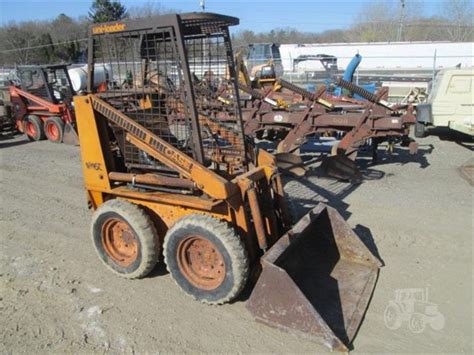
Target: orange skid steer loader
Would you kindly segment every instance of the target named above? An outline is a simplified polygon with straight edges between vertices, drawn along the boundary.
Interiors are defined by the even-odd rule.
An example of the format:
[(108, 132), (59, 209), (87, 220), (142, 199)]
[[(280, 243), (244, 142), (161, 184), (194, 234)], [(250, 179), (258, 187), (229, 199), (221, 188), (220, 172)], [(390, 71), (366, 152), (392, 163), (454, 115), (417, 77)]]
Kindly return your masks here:
[(75, 126), (75, 118), (72, 99), (74, 93), (66, 65), (61, 64), (57, 65), (31, 66), (22, 66), (17, 68), (18, 85), (10, 85), (9, 89), (12, 103), (12, 107), (17, 129), (26, 135), (30, 140), (37, 141), (46, 138), (51, 142), (78, 145), (78, 139)]
[[(89, 80), (87, 94), (74, 97), (78, 126), (83, 172), (90, 208), (94, 210), (91, 232), (94, 247), (105, 266), (113, 272), (127, 278), (142, 278), (152, 271), (162, 252), (169, 274), (183, 290), (197, 300), (210, 304), (222, 304), (234, 300), (250, 280), (250, 275), (260, 275), (247, 305), (258, 320), (287, 331), (300, 333), (333, 349), (347, 351), (360, 325), (376, 283), (380, 263), (334, 209), (321, 204), (293, 226), (287, 210), (287, 204), (275, 158), (264, 150), (257, 150), (243, 133), (236, 77), (228, 27), (239, 23), (237, 18), (208, 13), (192, 13), (94, 25), (91, 29), (89, 44)], [(222, 80), (230, 72), (235, 105), (231, 108), (238, 120), (231, 124), (224, 124), (207, 117), (195, 102), (203, 98), (193, 85), (193, 77), (207, 75), (209, 80)], [(128, 83), (104, 93), (93, 92), (93, 64), (110, 64), (114, 69), (114, 81)], [(186, 119), (170, 120), (179, 113)]]

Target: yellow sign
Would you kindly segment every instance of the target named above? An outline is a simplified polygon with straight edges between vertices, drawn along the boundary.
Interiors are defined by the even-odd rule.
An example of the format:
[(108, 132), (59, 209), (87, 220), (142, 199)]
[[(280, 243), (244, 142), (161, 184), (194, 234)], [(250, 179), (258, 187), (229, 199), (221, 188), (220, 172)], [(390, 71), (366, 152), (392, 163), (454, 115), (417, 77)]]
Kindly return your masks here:
[(126, 25), (122, 23), (116, 23), (110, 25), (104, 24), (96, 26), (92, 28), (92, 33), (94, 34), (98, 34), (122, 31), (126, 29)]

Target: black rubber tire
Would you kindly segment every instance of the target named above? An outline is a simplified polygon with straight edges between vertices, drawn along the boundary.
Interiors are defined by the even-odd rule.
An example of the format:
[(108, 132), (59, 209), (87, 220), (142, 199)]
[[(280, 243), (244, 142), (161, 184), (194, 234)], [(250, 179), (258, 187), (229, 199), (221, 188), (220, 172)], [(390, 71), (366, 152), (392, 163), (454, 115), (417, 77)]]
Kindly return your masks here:
[(423, 138), (427, 136), (427, 130), (426, 126), (422, 123), (416, 122), (415, 125), (415, 137), (418, 138)]
[[(60, 143), (63, 141), (64, 133), (64, 124), (63, 120), (59, 117), (50, 117), (45, 121), (44, 126), (44, 130), (46, 138), (50, 141), (54, 143)], [(48, 126), (51, 125), (55, 125), (58, 130), (58, 137), (56, 137), (50, 136)]]
[[(207, 304), (221, 304), (229, 302), (236, 298), (244, 288), (248, 279), (249, 271), (249, 258), (243, 242), (233, 228), (225, 222), (209, 216), (192, 214), (184, 217), (177, 221), (168, 231), (165, 237), (163, 250), (165, 263), (172, 277), (178, 286), (195, 299)], [(212, 290), (204, 290), (193, 285), (182, 273), (179, 268), (177, 259), (178, 245), (185, 239), (192, 235), (198, 235), (208, 240), (214, 244), (222, 255), (225, 263), (226, 274), (222, 283), (216, 288)]]
[[(153, 270), (159, 258), (160, 252), (160, 245), (155, 226), (149, 216), (140, 208), (136, 205), (123, 200), (113, 199), (102, 204), (93, 214), (91, 226), (91, 234), (94, 247), (100, 259), (108, 269), (120, 276), (130, 279), (143, 278)], [(138, 241), (138, 255), (136, 260), (129, 267), (124, 267), (115, 262), (105, 251), (102, 241), (102, 225), (110, 218), (117, 218), (127, 223), (131, 228), (135, 237)]]
[[(37, 141), (45, 139), (45, 136), (43, 124), (42, 120), (37, 116), (35, 115), (29, 115), (25, 117), (23, 125), (23, 129), (26, 136), (32, 141)], [(30, 123), (35, 126), (36, 135), (32, 136), (27, 133), (27, 124)]]

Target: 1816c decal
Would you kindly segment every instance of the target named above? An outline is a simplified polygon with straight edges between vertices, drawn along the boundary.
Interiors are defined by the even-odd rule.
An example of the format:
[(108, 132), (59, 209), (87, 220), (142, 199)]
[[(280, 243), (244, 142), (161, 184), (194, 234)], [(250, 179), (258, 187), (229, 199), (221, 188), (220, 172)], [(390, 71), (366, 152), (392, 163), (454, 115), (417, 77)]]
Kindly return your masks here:
[(101, 163), (95, 162), (86, 162), (85, 165), (87, 169), (91, 169), (93, 170), (100, 171), (102, 170)]

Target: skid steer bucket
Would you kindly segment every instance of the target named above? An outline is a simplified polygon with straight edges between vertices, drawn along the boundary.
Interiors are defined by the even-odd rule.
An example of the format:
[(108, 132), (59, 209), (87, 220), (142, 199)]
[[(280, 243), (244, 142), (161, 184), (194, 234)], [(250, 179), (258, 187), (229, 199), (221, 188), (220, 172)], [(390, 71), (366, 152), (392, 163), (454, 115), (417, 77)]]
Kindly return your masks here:
[(65, 144), (72, 145), (79, 145), (79, 139), (75, 129), (74, 128), (70, 123), (66, 123), (64, 127), (63, 143)]
[(352, 341), (361, 323), (375, 286), (381, 264), (380, 260), (374, 256), (334, 208), (321, 204), (306, 215), (262, 257), (262, 272), (246, 306), (257, 320), (267, 324), (323, 344), (333, 350), (348, 351)]

